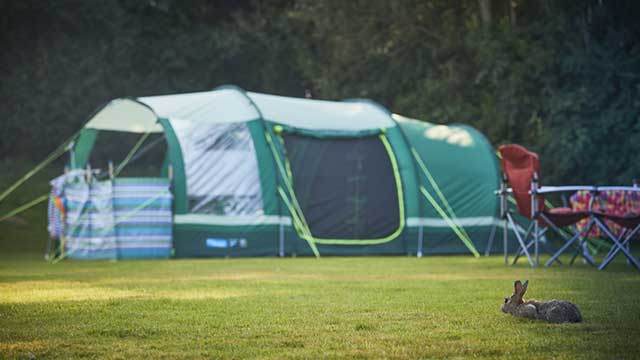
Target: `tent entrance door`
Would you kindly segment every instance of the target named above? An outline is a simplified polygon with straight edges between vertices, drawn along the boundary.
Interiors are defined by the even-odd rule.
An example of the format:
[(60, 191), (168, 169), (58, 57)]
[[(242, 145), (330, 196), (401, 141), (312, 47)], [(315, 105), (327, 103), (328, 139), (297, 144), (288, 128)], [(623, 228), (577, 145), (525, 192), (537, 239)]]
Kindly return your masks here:
[(329, 239), (338, 239), (351, 240), (355, 243), (373, 239), (383, 239), (394, 235), (401, 226), (401, 220), (398, 184), (394, 156), (382, 137), (377, 135), (355, 138), (320, 138), (285, 132), (283, 136), (287, 159), (287, 169), (292, 181), (296, 197), (313, 236), (316, 240)]

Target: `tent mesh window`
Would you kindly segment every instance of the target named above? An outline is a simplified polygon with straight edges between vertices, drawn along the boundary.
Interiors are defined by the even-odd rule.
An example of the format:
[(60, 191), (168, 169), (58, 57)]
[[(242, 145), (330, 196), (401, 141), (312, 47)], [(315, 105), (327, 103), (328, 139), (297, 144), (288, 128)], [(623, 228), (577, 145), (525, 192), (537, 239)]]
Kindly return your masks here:
[[(96, 141), (92, 149), (88, 162), (93, 168), (100, 169), (106, 172), (108, 168), (108, 163), (113, 162), (114, 166), (124, 165), (119, 176), (136, 177), (155, 177), (161, 174), (167, 155), (167, 145), (163, 134), (149, 134), (146, 139), (142, 139), (143, 134), (116, 131), (100, 130), (97, 135)], [(129, 153), (141, 139), (143, 141), (140, 145), (139, 149), (132, 154)], [(128, 155), (132, 155), (129, 161), (123, 164)]]
[(185, 122), (179, 126), (174, 125), (183, 153), (187, 183), (187, 191), (190, 213), (222, 215), (228, 216), (261, 214), (263, 210), (262, 194), (255, 150), (248, 126), (243, 123), (228, 123), (200, 124), (189, 122)]
[(289, 168), (293, 182), (294, 190), (302, 211), (314, 238), (361, 240), (383, 238), (390, 235), (398, 229), (400, 223), (398, 194), (392, 164), (385, 146), (377, 136), (357, 138), (317, 138), (292, 133), (283, 135)]

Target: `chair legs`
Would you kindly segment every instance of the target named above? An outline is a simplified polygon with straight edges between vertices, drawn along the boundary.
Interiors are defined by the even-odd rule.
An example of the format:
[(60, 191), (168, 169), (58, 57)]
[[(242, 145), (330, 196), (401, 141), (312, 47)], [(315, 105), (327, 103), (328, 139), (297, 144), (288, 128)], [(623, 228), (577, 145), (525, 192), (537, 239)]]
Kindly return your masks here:
[[(513, 260), (512, 261), (511, 265), (515, 265), (521, 256), (524, 255), (524, 251), (523, 248), (520, 248), (516, 253)], [(535, 240), (531, 240), (526, 245), (527, 250), (530, 251), (533, 244), (534, 244)]]
[(575, 251), (571, 259), (569, 264), (572, 266), (576, 259), (577, 259), (578, 255), (581, 255), (590, 265), (595, 266), (596, 266), (595, 260), (593, 258), (589, 251), (586, 239), (581, 237), (580, 242)]
[(622, 251), (630, 263), (633, 264), (636, 269), (640, 270), (640, 262), (631, 254), (629, 250), (626, 246), (636, 233), (640, 230), (640, 225), (635, 228), (624, 240), (621, 244), (620, 240), (612, 234), (608, 228), (599, 218), (594, 218), (597, 225), (609, 238), (615, 245), (602, 263), (598, 268), (600, 270), (604, 269), (613, 259), (619, 251)]
[[(515, 223), (515, 222), (510, 214), (507, 214), (507, 220), (514, 231), (514, 233), (520, 245), (520, 249), (524, 252), (531, 267), (535, 267), (536, 265), (533, 260), (528, 250), (528, 248), (525, 242), (528, 237), (533, 225), (533, 221), (527, 230), (524, 239), (517, 230), (518, 228)], [(517, 260), (517, 256), (514, 260), (513, 265)]]
[[(547, 228), (538, 231), (538, 238), (539, 244), (541, 244), (545, 252), (550, 254), (554, 254), (555, 250), (545, 241), (540, 240), (545, 234), (547, 232)], [(525, 253), (521, 247), (516, 253), (513, 262), (512, 260), (512, 265), (516, 264), (518, 259)], [(535, 234), (533, 238), (526, 244), (526, 248), (530, 251), (531, 247), (535, 244)], [(562, 262), (558, 259), (553, 260), (562, 266)], [(525, 235), (525, 239), (527, 238)]]
[[(580, 251), (577, 253), (580, 255), (591, 265), (595, 266), (595, 263), (589, 254), (585, 254), (583, 247), (583, 234), (587, 234), (591, 229), (595, 222), (596, 221), (592, 218), (584, 228), (580, 231), (576, 232), (574, 236), (568, 239), (565, 238), (566, 242), (550, 259), (545, 262), (545, 266), (550, 266), (553, 262), (557, 260), (561, 254), (565, 252), (576, 240), (580, 240)], [(552, 227), (558, 234), (563, 234), (560, 230), (556, 225), (551, 222), (542, 214), (541, 216), (547, 221), (548, 225)], [(572, 264), (574, 259), (573, 258), (571, 262)]]
[[(640, 230), (640, 226), (638, 226), (630, 233), (624, 230), (618, 239), (622, 246), (626, 246), (627, 250), (631, 249), (630, 248), (630, 241), (633, 236)], [(598, 269), (602, 270), (616, 257), (620, 250), (616, 246), (612, 246), (602, 262)], [(630, 259), (626, 259), (627, 265), (631, 264)]]
[[(548, 253), (553, 254), (555, 253), (555, 251), (548, 243), (544, 242), (543, 241), (543, 246)], [(559, 258), (554, 259), (554, 261), (558, 263), (560, 265), (562, 265), (562, 263)]]
[(532, 222), (527, 229), (522, 239), (521, 245), (518, 249), (511, 264), (511, 265), (515, 265), (520, 257), (525, 254), (525, 249), (521, 246), (526, 243), (526, 249), (528, 252), (530, 248), (533, 243), (533, 239), (527, 243), (526, 242), (529, 238), (532, 228)]
[[(510, 265), (515, 265), (520, 258), (524, 255), (532, 268), (539, 265), (538, 261), (536, 261), (536, 246), (542, 245), (543, 249), (550, 254), (554, 254), (554, 249), (546, 242), (541, 240), (549, 228), (541, 228), (537, 227), (535, 222), (531, 222), (522, 236), (518, 230), (519, 227), (517, 223), (510, 214), (507, 217), (507, 222), (514, 231), (517, 241), (518, 239), (519, 247)], [(561, 265), (563, 263), (558, 259), (553, 260)], [(508, 264), (507, 258), (505, 256), (505, 263)]]
[(494, 223), (492, 227), (486, 249), (485, 250), (485, 256), (489, 256), (491, 254), (491, 250), (493, 245), (493, 242), (495, 237), (497, 225)]
[[(565, 234), (543, 214), (539, 215), (547, 224), (552, 229), (564, 238), (565, 242), (556, 252), (545, 242), (540, 242), (540, 238), (546, 233), (547, 228), (540, 229), (537, 225), (536, 220), (531, 222), (523, 235), (518, 231), (519, 227), (511, 214), (506, 214), (505, 229), (507, 224), (511, 227), (519, 244), (519, 248), (516, 253), (510, 265), (515, 265), (520, 258), (524, 255), (531, 267), (535, 267), (540, 264), (538, 262), (539, 251), (538, 247), (541, 243), (544, 250), (553, 255), (544, 263), (544, 266), (549, 266), (556, 262), (562, 265), (559, 257), (571, 247), (577, 248), (570, 261), (571, 266), (580, 255), (589, 264), (601, 270), (605, 268), (615, 257), (619, 252), (623, 252), (628, 262), (632, 264), (640, 271), (640, 261), (633, 257), (629, 249), (629, 244), (631, 239), (640, 232), (640, 225), (626, 235), (624, 234), (618, 238), (614, 236), (599, 217), (593, 216), (583, 228), (570, 237)], [(587, 245), (586, 236), (594, 226), (599, 227), (610, 239), (614, 244), (614, 246), (605, 257), (602, 263), (598, 266), (588, 250)], [(507, 255), (505, 252), (505, 263), (507, 263)]]

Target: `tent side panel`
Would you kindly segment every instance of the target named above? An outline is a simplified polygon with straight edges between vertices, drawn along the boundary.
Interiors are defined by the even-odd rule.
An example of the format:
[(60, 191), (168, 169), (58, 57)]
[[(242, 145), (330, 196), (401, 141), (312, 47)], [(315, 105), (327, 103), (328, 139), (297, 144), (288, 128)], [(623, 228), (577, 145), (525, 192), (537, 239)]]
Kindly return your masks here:
[(167, 141), (169, 161), (173, 168), (174, 177), (173, 182), (174, 208), (175, 214), (183, 214), (187, 213), (188, 205), (188, 201), (186, 191), (186, 183), (184, 162), (182, 157), (182, 153), (179, 141), (168, 119), (164, 118), (159, 118), (159, 122), (164, 129), (165, 136)]
[(275, 224), (251, 226), (243, 225), (217, 225), (195, 224), (174, 224), (174, 230), (175, 258), (209, 257), (245, 257), (278, 256), (278, 235), (279, 225)]
[(74, 157), (73, 162), (71, 165), (72, 168), (83, 168), (87, 163), (97, 138), (98, 134), (98, 130), (89, 128), (82, 129), (74, 147)]
[[(440, 207), (444, 209), (449, 205), (454, 212), (458, 222), (468, 233), (476, 248), (482, 253), (485, 249), (492, 229), (496, 223), (498, 200), (494, 193), (500, 181), (492, 148), (480, 133), (466, 126), (445, 126), (410, 120), (398, 121), (411, 145), (417, 152), (437, 184), (437, 188), (433, 186), (422, 170), (418, 170), (420, 183), (438, 202)], [(468, 250), (430, 203), (420, 194), (419, 199), (424, 203), (422, 215), (410, 221), (411, 226), (423, 228), (423, 254), (468, 253)], [(441, 201), (437, 193), (440, 189), (446, 202)]]
[(187, 122), (171, 119), (169, 127), (174, 130), (176, 157), (180, 156), (182, 173), (191, 177), (184, 180), (184, 212), (177, 212), (174, 221), (174, 248), (176, 257), (219, 257), (274, 256), (279, 253), (281, 229), (289, 220), (278, 217), (278, 201), (276, 197), (276, 180), (272, 158), (264, 136), (261, 120), (257, 119), (246, 122), (226, 123), (209, 123)]
[(277, 180), (274, 160), (269, 147), (265, 139), (264, 128), (261, 120), (254, 120), (247, 123), (253, 142), (256, 154), (262, 192), (263, 209), (265, 214), (270, 215), (280, 215), (280, 207), (276, 188)]
[[(386, 135), (396, 157), (403, 189), (403, 199), (405, 210), (405, 219), (418, 217), (420, 213), (419, 202), (419, 196), (417, 180), (418, 178), (410, 150), (406, 140), (399, 126), (386, 129)], [(405, 229), (402, 235), (403, 252), (408, 253), (415, 253), (417, 248), (417, 235), (414, 228), (405, 225)]]

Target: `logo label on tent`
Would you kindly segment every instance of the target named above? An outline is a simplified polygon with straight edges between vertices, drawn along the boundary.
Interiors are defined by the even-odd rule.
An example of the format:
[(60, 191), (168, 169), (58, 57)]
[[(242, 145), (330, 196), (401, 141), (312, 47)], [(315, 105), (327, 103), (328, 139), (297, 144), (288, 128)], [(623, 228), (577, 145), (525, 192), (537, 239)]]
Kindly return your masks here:
[(207, 238), (205, 242), (207, 248), (231, 248), (235, 247), (246, 248), (247, 246), (247, 240), (244, 238), (232, 238), (228, 239), (220, 238)]

